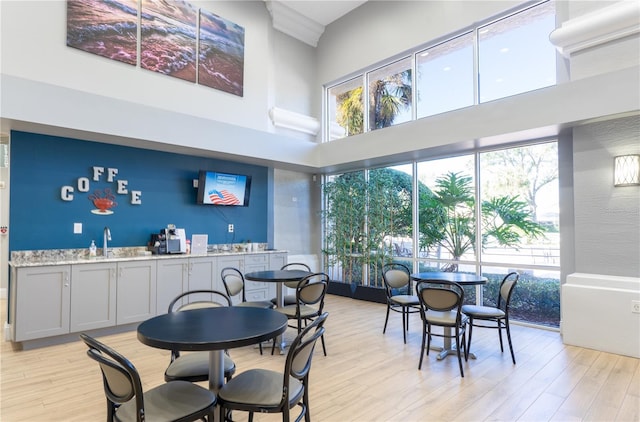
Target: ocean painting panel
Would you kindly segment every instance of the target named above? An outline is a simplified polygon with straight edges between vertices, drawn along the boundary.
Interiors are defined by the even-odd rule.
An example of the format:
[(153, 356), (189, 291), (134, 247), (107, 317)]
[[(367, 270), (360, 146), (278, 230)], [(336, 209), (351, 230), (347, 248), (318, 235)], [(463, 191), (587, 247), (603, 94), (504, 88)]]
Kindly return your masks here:
[(137, 58), (137, 40), (138, 0), (69, 0), (67, 4), (67, 46), (136, 66)]
[(244, 45), (245, 31), (243, 27), (211, 13), (200, 9), (200, 15), (198, 83), (213, 88), (239, 96), (243, 97), (244, 55)]
[(196, 29), (197, 9), (185, 1), (143, 0), (141, 11), (141, 67), (145, 69), (186, 80), (192, 82), (196, 82)]

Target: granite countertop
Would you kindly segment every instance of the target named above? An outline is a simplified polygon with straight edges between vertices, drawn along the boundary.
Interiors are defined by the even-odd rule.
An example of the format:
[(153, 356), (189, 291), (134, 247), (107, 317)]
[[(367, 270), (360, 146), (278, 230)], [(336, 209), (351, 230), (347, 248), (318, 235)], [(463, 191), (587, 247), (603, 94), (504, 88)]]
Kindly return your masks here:
[(282, 250), (265, 249), (264, 244), (260, 244), (259, 250), (245, 251), (243, 244), (233, 244), (229, 251), (220, 247), (204, 254), (171, 254), (153, 255), (144, 247), (110, 248), (108, 257), (102, 256), (102, 250), (98, 249), (98, 256), (90, 258), (88, 249), (58, 249), (44, 250), (12, 251), (9, 265), (16, 268), (21, 267), (32, 267), (48, 265), (58, 265), (81, 264), (109, 262), (121, 262), (141, 260), (154, 260), (199, 257), (206, 257), (278, 253), (287, 252)]

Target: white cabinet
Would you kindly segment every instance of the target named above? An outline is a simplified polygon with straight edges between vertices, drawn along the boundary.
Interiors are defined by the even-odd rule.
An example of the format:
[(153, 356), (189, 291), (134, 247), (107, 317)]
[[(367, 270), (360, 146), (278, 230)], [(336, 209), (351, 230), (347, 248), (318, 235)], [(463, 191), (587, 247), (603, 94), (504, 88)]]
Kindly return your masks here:
[(87, 330), (107, 327), (116, 325), (116, 277), (117, 263), (97, 263), (96, 264), (74, 265), (71, 268), (70, 332), (78, 332)]
[[(275, 283), (258, 282), (246, 280), (245, 283), (245, 295), (247, 301), (267, 301), (274, 297), (276, 292)], [(253, 255), (246, 255), (245, 260), (244, 273), (248, 273), (258, 271), (263, 271), (268, 269), (269, 261), (269, 257), (265, 254), (255, 254)]]
[(140, 260), (136, 261), (119, 262), (117, 265), (117, 324), (119, 325), (143, 321), (156, 315), (156, 260)]
[(287, 258), (287, 253), (274, 253), (269, 255), (269, 269), (272, 270), (278, 270), (282, 268), (285, 264), (287, 264), (288, 259)]
[[(18, 342), (140, 322), (159, 314), (166, 313), (170, 301), (185, 290), (212, 289), (226, 292), (219, 274), (224, 267), (236, 267), (243, 273), (271, 269), (279, 269), (287, 260), (287, 253), (256, 253), (252, 254), (154, 258), (104, 262), (86, 262), (52, 265), (12, 267), (10, 286), (9, 317), (14, 341)], [(269, 300), (275, 296), (277, 284), (247, 281), (245, 292), (248, 301)]]
[[(180, 294), (186, 291), (205, 289), (207, 290), (216, 289), (215, 284), (217, 269), (216, 257), (203, 257), (175, 258), (158, 260), (157, 269), (157, 287), (156, 310), (157, 314), (162, 314), (168, 312), (168, 307), (171, 301)], [(192, 295), (189, 300), (200, 300), (199, 295)], [(206, 296), (201, 299), (208, 299)]]
[(189, 258), (175, 258), (173, 259), (160, 259), (157, 263), (157, 279), (156, 314), (162, 314), (167, 313), (170, 302), (176, 297), (188, 289), (188, 270)]
[(58, 266), (26, 267), (13, 269), (10, 289), (11, 293), (11, 305), (10, 314), (14, 341), (21, 341), (64, 334), (69, 333), (70, 307), (71, 290), (70, 285), (71, 268), (68, 264)]

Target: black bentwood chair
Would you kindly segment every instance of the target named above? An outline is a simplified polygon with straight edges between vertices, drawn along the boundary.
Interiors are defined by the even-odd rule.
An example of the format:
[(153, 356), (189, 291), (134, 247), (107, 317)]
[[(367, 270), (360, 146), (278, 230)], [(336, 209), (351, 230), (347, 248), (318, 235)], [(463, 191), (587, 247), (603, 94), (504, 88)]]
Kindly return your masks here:
[[(302, 263), (289, 263), (280, 268), (280, 270), (298, 270), (305, 271), (310, 273), (311, 271), (310, 267), (306, 264)], [(283, 306), (294, 305), (296, 302), (296, 298), (294, 293), (289, 295), (285, 295), (283, 299)], [(284, 286), (288, 287), (292, 289), (296, 289), (299, 281), (289, 281), (287, 282), (283, 282)], [(274, 305), (277, 305), (277, 298), (272, 298), (271, 301)]]
[(471, 344), (472, 330), (474, 326), (478, 327), (498, 329), (501, 352), (504, 352), (502, 334), (502, 330), (505, 328), (513, 364), (517, 364), (516, 363), (510, 332), (509, 317), (510, 301), (519, 277), (516, 272), (511, 272), (504, 277), (500, 285), (500, 288), (497, 296), (496, 307), (484, 306), (464, 305), (461, 311), (469, 317), (469, 331), (467, 353), (469, 352)]
[[(455, 339), (456, 349), (461, 377), (464, 377), (461, 355), (461, 346), (465, 351), (465, 362), (468, 358), (466, 351), (465, 337), (467, 318), (461, 311), (464, 298), (463, 288), (457, 283), (448, 281), (440, 281), (422, 280), (415, 286), (421, 306), (420, 310), (423, 323), (422, 345), (419, 366), (421, 370), (425, 349), (428, 356), (432, 336)], [(433, 325), (443, 327), (442, 333), (432, 330)]]
[[(288, 325), (292, 328), (296, 328), (299, 335), (302, 331), (303, 327), (320, 316), (323, 312), (325, 295), (328, 288), (329, 276), (322, 272), (311, 274), (300, 281), (296, 289), (296, 304), (274, 309), (286, 315), (289, 320), (295, 320), (297, 325)], [(322, 335), (321, 340), (324, 355), (326, 356), (326, 348), (323, 335)], [(272, 346), (271, 354), (273, 354), (275, 349), (275, 341)]]
[[(244, 306), (270, 309), (274, 307), (275, 305), (269, 301), (247, 301), (245, 293), (245, 281), (244, 276), (239, 269), (232, 267), (226, 267), (221, 270), (221, 277), (226, 291), (229, 297), (232, 298), (236, 296), (240, 296), (240, 302), (235, 303), (233, 306)], [(259, 349), (261, 355), (263, 352), (262, 344), (259, 342)]]
[(181, 422), (203, 420), (213, 421), (216, 402), (216, 397), (214, 393), (196, 384), (184, 381), (174, 381), (163, 384), (144, 392), (139, 374), (133, 364), (123, 356), (104, 344), (82, 332), (79, 336), (88, 347), (87, 355), (99, 364), (103, 379), (103, 385), (107, 401), (107, 421), (127, 422), (132, 421), (140, 422), (145, 421), (172, 421)]
[[(193, 382), (207, 381), (209, 377), (209, 352), (194, 352), (182, 353), (177, 350), (172, 350), (170, 363), (165, 372), (164, 378), (166, 382), (179, 380)], [(224, 306), (231, 306), (231, 301), (224, 293), (214, 290), (193, 290), (182, 293), (172, 300), (168, 308), (168, 313), (201, 308)], [(227, 381), (232, 377), (236, 370), (236, 366), (233, 360), (225, 353), (224, 356), (224, 376)], [(212, 324), (221, 323), (218, 321), (211, 321)]]
[(301, 421), (304, 416), (306, 422), (311, 422), (309, 407), (309, 376), (315, 344), (322, 336), (325, 330), (323, 326), (329, 313), (325, 312), (318, 317), (301, 332), (293, 341), (288, 352), (285, 363), (284, 372), (262, 369), (251, 369), (239, 374), (223, 386), (218, 393), (220, 409), (220, 421), (228, 421), (225, 417), (231, 410), (249, 411), (249, 422), (253, 421), (254, 412), (267, 413), (282, 413), (282, 420), (286, 422), (290, 421), (290, 409), (297, 405), (302, 409), (294, 421)]
[(382, 273), (386, 296), (387, 305), (387, 309), (383, 333), (383, 335), (386, 331), (390, 311), (402, 313), (403, 338), (406, 345), (406, 334), (409, 324), (409, 313), (418, 313), (420, 304), (417, 296), (412, 294), (411, 285), (410, 271), (404, 264), (396, 263), (389, 263), (384, 265)]

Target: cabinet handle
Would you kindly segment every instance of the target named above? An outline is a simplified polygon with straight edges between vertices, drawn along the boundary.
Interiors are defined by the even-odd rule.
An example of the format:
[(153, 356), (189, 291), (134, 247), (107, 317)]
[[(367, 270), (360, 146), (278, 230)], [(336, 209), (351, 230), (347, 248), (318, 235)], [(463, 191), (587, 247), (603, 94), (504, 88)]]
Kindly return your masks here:
[(119, 274), (118, 274), (121, 279), (123, 275), (123, 268), (119, 268)]
[(69, 283), (64, 283), (64, 287), (69, 287)]

